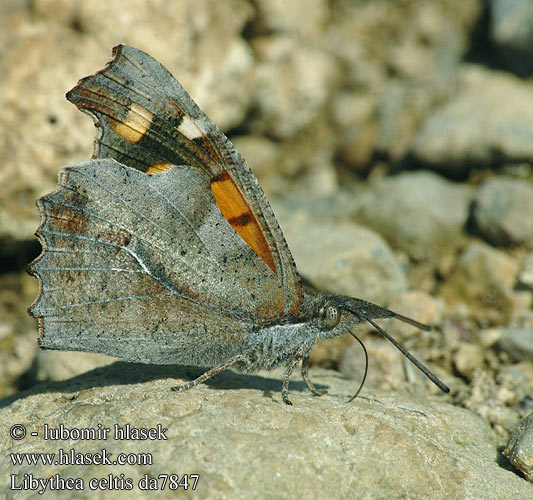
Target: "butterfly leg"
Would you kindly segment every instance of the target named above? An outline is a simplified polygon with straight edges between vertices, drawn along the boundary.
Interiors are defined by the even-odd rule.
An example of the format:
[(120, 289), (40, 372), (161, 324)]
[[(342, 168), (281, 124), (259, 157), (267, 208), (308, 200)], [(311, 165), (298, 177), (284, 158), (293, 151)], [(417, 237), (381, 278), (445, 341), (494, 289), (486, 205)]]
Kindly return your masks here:
[(303, 357), (301, 370), (301, 374), (304, 381), (307, 387), (313, 395), (320, 396), (325, 394), (328, 392), (325, 390), (318, 390), (315, 386), (311, 381), (309, 377), (309, 353)]
[(244, 355), (240, 354), (235, 356), (215, 367), (207, 371), (192, 381), (184, 384), (172, 387), (171, 388), (172, 391), (182, 392), (188, 390), (205, 381), (215, 376), (232, 365), (236, 362), (245, 359)]
[(289, 380), (292, 373), (297, 364), (306, 356), (309, 350), (308, 346), (302, 345), (299, 349), (294, 357), (286, 368), (284, 374), (284, 378), (282, 386), (282, 398), (284, 402), (288, 405), (292, 405), (292, 404), (288, 397), (288, 392)]

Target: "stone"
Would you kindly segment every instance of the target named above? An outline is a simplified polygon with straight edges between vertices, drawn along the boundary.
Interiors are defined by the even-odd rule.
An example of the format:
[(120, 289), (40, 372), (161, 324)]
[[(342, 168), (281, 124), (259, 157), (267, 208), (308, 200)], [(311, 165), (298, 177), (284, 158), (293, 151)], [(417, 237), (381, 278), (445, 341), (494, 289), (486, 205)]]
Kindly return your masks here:
[(108, 365), (116, 359), (102, 354), (85, 352), (59, 351), (38, 350), (34, 365), (35, 377), (36, 381), (45, 381), (50, 380), (55, 381), (64, 380), (82, 374), (98, 367)]
[(529, 0), (489, 0), (490, 20), (489, 36), (492, 44), (492, 51), (500, 65), (522, 75), (529, 75), (533, 71), (533, 67), (529, 55), (533, 49), (533, 6)]
[[(386, 87), (377, 106), (376, 113), (377, 117), (376, 150), (382, 156), (387, 157), (393, 162), (400, 162), (410, 154), (419, 130), (427, 118), (442, 102), (449, 98), (457, 77), (455, 68), (447, 70), (441, 70), (433, 79), (414, 82), (410, 79), (404, 79), (396, 78), (391, 80)], [(431, 66), (421, 61), (426, 69)], [(430, 58), (434, 55), (427, 54)], [(403, 52), (403, 48), (399, 49)]]
[(530, 289), (533, 290), (533, 252), (529, 252), (525, 257), (518, 277), (518, 280), (521, 285)]
[(469, 207), (471, 201), (472, 191), (466, 186), (451, 182), (431, 172), (412, 172), (380, 179), (369, 187), (368, 191), (359, 196), (359, 208), (356, 214), (356, 220), (379, 232), (393, 247), (403, 250), (415, 260), (430, 259), (438, 261), (439, 257), (445, 257), (456, 251), (464, 237), (464, 228), (468, 219)]
[(525, 181), (502, 177), (496, 177), (485, 181), (480, 187), (475, 197), (473, 214), (476, 225), (483, 238), (494, 245), (503, 246), (523, 244), (533, 249), (533, 185)]
[(481, 330), (477, 332), (477, 336), (482, 346), (486, 349), (490, 348), (496, 344), (502, 335), (502, 328), (490, 328)]
[(369, 165), (376, 150), (378, 127), (376, 116), (376, 97), (370, 92), (366, 93), (358, 92), (339, 92), (335, 96), (332, 106), (332, 118), (338, 130), (338, 153), (344, 165), (353, 170), (364, 171)]
[(274, 193), (282, 190), (286, 180), (280, 167), (281, 162), (279, 146), (275, 142), (264, 137), (251, 135), (238, 136), (232, 138), (232, 143), (253, 169), (253, 171), (268, 198)]
[[(387, 307), (404, 315), (413, 318), (422, 323), (430, 326), (435, 325), (439, 325), (442, 321), (445, 305), (442, 299), (433, 297), (427, 293), (417, 290), (409, 290), (393, 295), (387, 303)], [(403, 341), (408, 339), (421, 330), (409, 324), (390, 319), (382, 321), (382, 325), (387, 328), (394, 329), (397, 339)]]
[(533, 413), (531, 413), (520, 422), (510, 438), (507, 446), (503, 453), (513, 465), (517, 469), (522, 472), (527, 480), (533, 483)]
[[(246, 375), (224, 372), (208, 382), (184, 393), (170, 392), (170, 387), (197, 374), (198, 369), (132, 364), (119, 362), (61, 382), (46, 383), (0, 401), (0, 425), (7, 430), (17, 423), (25, 427), (28, 436), (21, 440), (13, 440), (6, 431), (0, 435), (0, 446), (5, 456), (15, 453), (59, 453), (59, 448), (80, 453), (99, 453), (104, 448), (115, 460), (120, 453), (132, 454), (130, 460), (151, 460), (152, 465), (112, 465), (14, 466), (9, 458), (0, 462), (0, 493), (12, 498), (27, 498), (27, 492), (10, 490), (10, 474), (16, 474), (19, 482), (25, 472), (42, 479), (59, 474), (63, 477), (81, 478), (86, 489), (75, 493), (76, 498), (105, 498), (120, 491), (89, 490), (89, 479), (123, 475), (132, 481), (133, 489), (122, 494), (140, 499), (153, 497), (153, 491), (140, 491), (138, 485), (145, 474), (162, 481), (160, 474), (200, 474), (196, 489), (184, 492), (204, 498), (257, 498), (274, 497), (309, 498), (398, 497), (527, 500), (533, 495), (533, 486), (500, 466), (494, 432), (478, 415), (448, 403), (443, 397), (418, 397), (405, 393), (367, 392), (348, 405), (345, 400), (353, 393), (353, 383), (328, 370), (310, 370), (311, 377), (320, 388), (328, 388), (329, 394), (318, 398), (310, 395), (298, 375), (293, 376), (290, 395), (294, 406), (282, 404), (280, 393), (282, 371)], [(110, 429), (106, 440), (43, 440), (44, 424), (50, 429), (96, 429), (98, 425)], [(123, 430), (128, 423), (131, 428), (160, 428), (160, 440), (114, 440), (115, 424)], [(167, 482), (163, 496), (176, 495)]]
[(37, 350), (37, 333), (36, 322), (27, 313), (26, 309), (37, 295), (38, 287), (36, 280), (25, 273), (5, 273), (0, 275), (0, 397), (5, 397), (17, 391), (28, 387), (32, 382), (32, 377), (30, 376)]
[(287, 139), (294, 135), (319, 117), (333, 86), (338, 78), (338, 70), (333, 60), (321, 50), (303, 44), (296, 52), (293, 47), (295, 42), (290, 36), (280, 35), (281, 36), (256, 38), (252, 43), (257, 57), (257, 63), (254, 67), (253, 85), (258, 108), (261, 115), (261, 122), (254, 124), (256, 131), (265, 132), (279, 139)]
[(443, 66), (455, 66), (470, 48), (470, 39), (471, 33), (482, 11), (483, 3), (479, 0), (451, 0), (445, 3), (416, 1), (405, 4), (390, 1), (384, 2), (367, 1), (361, 2), (343, 2), (335, 5), (331, 12), (334, 28), (329, 31), (325, 43), (330, 53), (340, 58), (346, 70), (348, 83), (369, 88), (381, 95), (383, 85), (391, 75), (411, 78), (418, 81), (429, 78), (441, 72)]
[[(410, 386), (404, 369), (403, 356), (395, 347), (377, 333), (373, 335), (364, 335), (360, 333), (361, 327), (354, 332), (363, 343), (368, 355), (368, 371), (362, 391), (362, 395), (378, 390), (393, 391), (413, 391), (413, 386)], [(366, 361), (361, 345), (351, 338), (350, 344), (342, 351), (338, 365), (339, 372), (352, 381), (352, 396), (363, 381)], [(395, 336), (395, 330), (386, 328), (389, 333)]]
[(533, 359), (533, 328), (518, 328), (508, 327), (506, 328), (502, 328), (500, 337), (497, 344), (499, 348), (509, 354), (514, 361), (525, 361)]
[(484, 348), (478, 344), (461, 344), (454, 355), (454, 363), (456, 368), (459, 373), (468, 378), (470, 377), (475, 370), (479, 369), (483, 366), (485, 358), (484, 357)]
[(394, 162), (403, 160), (410, 152), (418, 129), (434, 108), (448, 98), (455, 86), (457, 70), (460, 60), (470, 45), (469, 36), (483, 5), (477, 0), (468, 0), (460, 2), (454, 0), (441, 5), (437, 2), (414, 2), (402, 5), (394, 2), (343, 2), (335, 5), (331, 12), (333, 24), (324, 40), (324, 46), (341, 61), (345, 80), (344, 87), (371, 103), (376, 110), (361, 127), (352, 126), (340, 131), (339, 135), (342, 139), (340, 156), (350, 168), (363, 169), (373, 153), (389, 159)]
[(458, 81), (456, 93), (431, 113), (422, 125), (413, 144), (412, 154), (415, 159), (427, 166), (445, 172), (449, 175), (464, 176), (471, 166), (491, 166), (496, 162), (500, 163), (533, 162), (533, 86), (511, 75), (470, 66), (463, 69)]
[(464, 303), (470, 307), (472, 316), (487, 326), (494, 324), (506, 324), (519, 309), (522, 302), (514, 289), (519, 268), (519, 264), (516, 260), (502, 252), (478, 241), (472, 241), (463, 251), (450, 275), (442, 287), (441, 295), (449, 304)]
[(255, 4), (257, 11), (257, 15), (262, 25), (262, 29), (277, 33), (289, 33), (305, 40), (310, 39), (315, 39), (322, 35), (324, 29), (328, 22), (329, 10), (328, 2), (325, 0), (295, 0), (288, 3), (283, 0), (258, 0)]
[[(507, 443), (510, 435), (521, 418), (524, 418), (531, 409), (530, 399), (533, 389), (533, 361), (524, 362), (507, 365), (497, 365), (490, 369), (484, 368), (473, 371), (469, 378), (467, 385), (457, 391), (454, 399), (457, 404), (472, 411), (481, 416), (487, 421), (498, 436), (498, 441), (502, 446)], [(486, 357), (490, 356), (489, 350)]]
[(362, 298), (373, 302), (382, 303), (389, 297), (406, 289), (406, 279), (402, 269), (389, 246), (377, 233), (351, 222), (335, 221), (314, 218), (302, 210), (290, 213), (278, 205), (275, 210), (300, 272), (309, 282), (319, 289), (349, 296)]

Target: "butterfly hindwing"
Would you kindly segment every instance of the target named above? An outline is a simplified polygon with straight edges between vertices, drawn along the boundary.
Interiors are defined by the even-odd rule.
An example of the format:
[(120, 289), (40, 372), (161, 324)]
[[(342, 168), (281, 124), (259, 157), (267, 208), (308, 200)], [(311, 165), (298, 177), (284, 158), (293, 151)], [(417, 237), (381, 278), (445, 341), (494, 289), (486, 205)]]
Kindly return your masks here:
[(114, 48), (114, 58), (104, 69), (80, 81), (78, 85), (67, 94), (67, 98), (84, 111), (94, 116), (101, 130), (95, 145), (94, 158), (111, 158), (152, 176), (159, 175), (172, 165), (185, 165), (202, 171), (208, 180), (214, 202), (229, 225), (268, 267), (280, 282), (285, 294), (285, 307), (278, 315), (291, 313), (296, 315), (303, 299), (302, 287), (293, 259), (270, 206), (249, 167), (230, 142), (196, 105), (181, 86), (163, 66), (151, 57), (138, 49), (122, 45)]
[[(281, 285), (265, 264), (228, 225), (214, 203), (206, 174), (194, 168), (173, 166), (156, 176), (150, 176), (109, 159), (85, 161), (62, 171), (59, 189), (40, 199), (38, 205), (44, 219), (37, 233), (45, 250), (29, 269), (41, 279), (41, 294), (30, 310), (41, 321), (41, 346), (56, 349), (89, 350), (117, 355), (132, 360), (158, 362), (193, 362), (202, 359), (202, 335), (219, 336), (221, 344), (237, 344), (258, 324), (272, 322), (285, 307), (285, 297)], [(212, 356), (203, 360), (220, 361)]]

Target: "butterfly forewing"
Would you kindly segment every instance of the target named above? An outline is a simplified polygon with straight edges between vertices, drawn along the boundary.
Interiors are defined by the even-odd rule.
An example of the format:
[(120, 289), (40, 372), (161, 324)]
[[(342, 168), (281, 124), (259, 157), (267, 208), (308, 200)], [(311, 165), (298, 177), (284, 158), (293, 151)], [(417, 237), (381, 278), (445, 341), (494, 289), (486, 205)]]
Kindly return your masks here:
[(185, 165), (196, 168), (207, 177), (215, 202), (226, 221), (277, 277), (283, 288), (285, 296), (284, 312), (296, 315), (303, 299), (302, 287), (293, 259), (268, 202), (249, 167), (222, 132), (214, 125), (192, 100), (181, 86), (161, 64), (143, 52), (128, 46), (119, 46), (114, 49), (114, 59), (101, 71), (80, 81), (78, 85), (67, 94), (67, 98), (81, 109), (93, 115), (102, 129), (95, 145), (95, 158), (111, 158), (148, 174), (157, 175), (173, 165)]

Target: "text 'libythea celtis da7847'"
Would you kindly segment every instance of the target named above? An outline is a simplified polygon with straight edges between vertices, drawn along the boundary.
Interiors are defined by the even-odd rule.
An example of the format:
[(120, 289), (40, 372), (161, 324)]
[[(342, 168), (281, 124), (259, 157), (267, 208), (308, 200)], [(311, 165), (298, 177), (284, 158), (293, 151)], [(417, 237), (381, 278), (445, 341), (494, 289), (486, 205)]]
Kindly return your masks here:
[(67, 99), (94, 117), (99, 131), (92, 159), (62, 169), (57, 189), (36, 202), (43, 219), (36, 233), (43, 245), (43, 252), (28, 268), (40, 281), (40, 295), (28, 311), (39, 320), (39, 345), (44, 349), (93, 351), (139, 362), (204, 366), (213, 367), (196, 380), (173, 389), (186, 390), (231, 366), (246, 372), (287, 366), (281, 394), (288, 405), (288, 380), (295, 366), (302, 360), (302, 374), (308, 388), (315, 394), (320, 394), (308, 378), (308, 354), (317, 340), (339, 336), (363, 320), (369, 321), (445, 392), (449, 389), (374, 322), (375, 318), (396, 318), (425, 329), (420, 323), (378, 306), (356, 298), (327, 295), (303, 285), (280, 227), (252, 171), (222, 132), (204, 114), (162, 64), (140, 50), (122, 45), (115, 48), (113, 60), (102, 70), (81, 80), (67, 95)]

